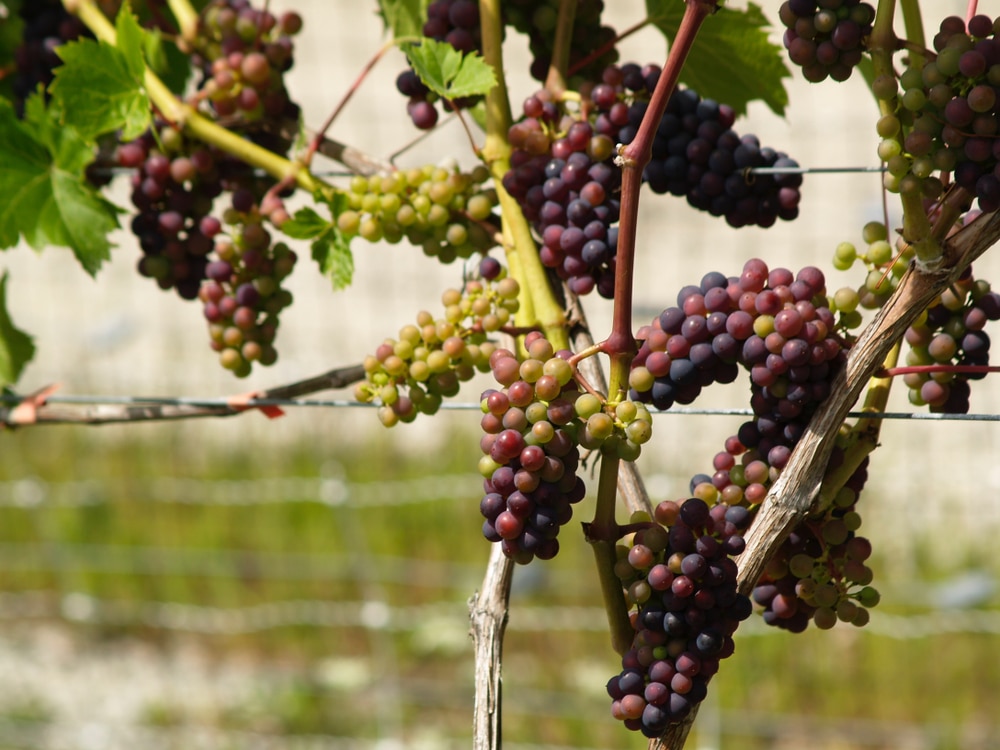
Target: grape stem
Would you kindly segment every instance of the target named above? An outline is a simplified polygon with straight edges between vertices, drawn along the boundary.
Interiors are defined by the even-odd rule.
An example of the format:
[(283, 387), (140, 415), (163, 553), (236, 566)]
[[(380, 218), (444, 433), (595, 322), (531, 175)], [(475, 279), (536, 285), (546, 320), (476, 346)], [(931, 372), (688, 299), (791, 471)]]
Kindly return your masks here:
[(180, 38), (189, 48), (193, 47), (197, 39), (199, 27), (199, 13), (188, 0), (167, 0), (167, 4), (176, 19), (180, 34)]
[(571, 48), (571, 44), (575, 21), (577, 0), (560, 0), (551, 62), (547, 74), (544, 86), (557, 100), (562, 97), (566, 89), (566, 78)]
[[(545, 269), (541, 262), (530, 226), (517, 202), (502, 186), (503, 176), (509, 168), (511, 148), (507, 140), (507, 133), (512, 121), (509, 99), (503, 74), (502, 31), (499, 0), (480, 0), (482, 52), (484, 61), (495, 69), (497, 83), (486, 95), (486, 134), (481, 156), (494, 178), (503, 221), (509, 268), (521, 285), (521, 311), (516, 319), (519, 325), (527, 327), (538, 324), (556, 349), (569, 349), (569, 341), (564, 310), (555, 297)], [(534, 312), (534, 319), (526, 318), (529, 310)]]

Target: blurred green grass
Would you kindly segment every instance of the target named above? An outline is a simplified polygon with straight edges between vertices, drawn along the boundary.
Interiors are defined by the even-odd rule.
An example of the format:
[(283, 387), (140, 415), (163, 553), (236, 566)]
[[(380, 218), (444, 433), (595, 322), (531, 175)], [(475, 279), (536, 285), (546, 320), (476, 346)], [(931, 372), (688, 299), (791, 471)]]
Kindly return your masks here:
[[(283, 736), (314, 735), (372, 738), (399, 731), (408, 736), (468, 737), (473, 690), (471, 645), (464, 631), (465, 604), (479, 582), (489, 551), (478, 530), (477, 437), (456, 433), (447, 445), (422, 449), (381, 436), (331, 444), (310, 439), (278, 447), (197, 445), (169, 430), (98, 440), (89, 428), (41, 428), (0, 436), (0, 483), (43, 502), (0, 502), (0, 593), (47, 592), (121, 604), (175, 603), (210, 608), (250, 608), (288, 601), (383, 602), (389, 609), (442, 615), (407, 628), (286, 626), (225, 635), (187, 634), (140, 621), (77, 620), (70, 625), (81, 646), (135, 638), (166, 648), (180, 638), (196, 638), (221, 660), (254, 655), (282, 675), (255, 699), (195, 717), (170, 704), (151, 704), (142, 720), (152, 727), (175, 727), (207, 722), (217, 729)], [(905, 641), (840, 626), (832, 632), (737, 634), (737, 651), (712, 682), (711, 696), (689, 746), (749, 750), (780, 748), (986, 748), (1000, 733), (994, 702), (1000, 691), (999, 636), (955, 631)], [(563, 550), (551, 564), (518, 569), (505, 651), (504, 741), (579, 748), (640, 748), (646, 744), (611, 720), (603, 685), (619, 664), (600, 628), (600, 602), (588, 549), (572, 524), (563, 531)], [(249, 487), (305, 488), (276, 502), (219, 505), (193, 494), (176, 503), (159, 497), (164, 482), (193, 479), (190, 488), (224, 487), (236, 502)], [(386, 504), (354, 503), (351, 490), (393, 479)], [(409, 502), (410, 482), (448, 477), (437, 500)], [(580, 627), (539, 627), (533, 615), (555, 611), (581, 618)], [(305, 490), (324, 480), (337, 483), (346, 496), (323, 504)], [(46, 491), (68, 487), (84, 502), (65, 504), (44, 501)], [(886, 597), (880, 609), (901, 614), (924, 611), (916, 605)], [(0, 706), (0, 717), (24, 714), (21, 706)], [(917, 570), (929, 580), (961, 571)], [(998, 562), (985, 554), (979, 562), (997, 573)], [(576, 514), (582, 521), (592, 510), (589, 498)], [(35, 712), (52, 719), (42, 695)]]

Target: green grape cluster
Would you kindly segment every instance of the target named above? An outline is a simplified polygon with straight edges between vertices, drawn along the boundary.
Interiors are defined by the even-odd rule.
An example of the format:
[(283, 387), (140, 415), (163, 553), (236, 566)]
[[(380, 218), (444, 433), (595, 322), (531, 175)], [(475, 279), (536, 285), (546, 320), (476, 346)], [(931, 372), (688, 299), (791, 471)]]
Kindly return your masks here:
[[(893, 192), (935, 199), (941, 194), (946, 181), (952, 181), (978, 198), (980, 209), (988, 212), (1000, 208), (1000, 180), (994, 172), (998, 164), (998, 154), (994, 147), (1000, 123), (1000, 105), (995, 87), (1000, 83), (1000, 65), (996, 62), (1000, 49), (1000, 20), (977, 14), (967, 22), (956, 16), (944, 18), (934, 39), (935, 54), (921, 67), (910, 67), (897, 79), (891, 75), (878, 76), (873, 83), (873, 90), (880, 99), (894, 103), (895, 111), (882, 117), (876, 126), (883, 139), (878, 148), (879, 157), (886, 163), (885, 187)], [(952, 176), (943, 181), (935, 172)]]
[(989, 365), (990, 338), (984, 329), (988, 322), (1000, 319), (1000, 295), (992, 291), (988, 281), (974, 279), (970, 268), (965, 275), (940, 294), (931, 305), (906, 331), (905, 339), (910, 348), (906, 356), (906, 365), (913, 367), (941, 365), (946, 367), (929, 371), (915, 371), (904, 374), (903, 379), (909, 390), (909, 401), (916, 406), (928, 406), (933, 412), (964, 413), (969, 411), (970, 381), (985, 378), (985, 369), (978, 371), (963, 368), (975, 367), (984, 368)]
[(417, 314), (416, 323), (402, 327), (396, 339), (388, 338), (364, 362), (366, 379), (355, 387), (355, 398), (364, 403), (379, 402), (378, 417), (387, 428), (401, 422), (412, 422), (419, 413), (434, 414), (444, 398), (456, 396), (462, 382), (468, 381), (478, 372), (489, 372), (490, 358), (496, 347), (487, 337), (509, 323), (511, 316), (518, 308), (519, 285), (512, 277), (503, 277), (492, 281), (469, 280), (462, 289), (447, 289), (440, 298), (445, 311), (439, 318), (424, 310)]
[(854, 244), (846, 241), (839, 244), (835, 250), (832, 264), (836, 269), (845, 271), (850, 269), (857, 263), (861, 263), (866, 270), (865, 282), (855, 289), (845, 287), (838, 290), (830, 298), (830, 308), (839, 312), (840, 322), (845, 329), (855, 329), (862, 323), (860, 309), (879, 309), (897, 287), (914, 256), (914, 250), (900, 238), (894, 247), (890, 242), (886, 225), (874, 220), (864, 226), (861, 236), (867, 248), (860, 252)]
[(349, 237), (359, 236), (370, 242), (386, 241), (394, 244), (404, 240), (422, 248), (425, 254), (444, 263), (451, 263), (457, 258), (469, 258), (474, 252), (484, 252), (496, 245), (495, 234), (499, 223), (492, 211), (499, 203), (495, 190), (485, 185), (490, 176), (485, 166), (479, 166), (469, 173), (462, 172), (454, 165), (447, 164), (440, 166), (427, 166), (369, 177), (357, 176), (351, 180), (347, 194), (348, 207), (337, 216), (338, 228)]

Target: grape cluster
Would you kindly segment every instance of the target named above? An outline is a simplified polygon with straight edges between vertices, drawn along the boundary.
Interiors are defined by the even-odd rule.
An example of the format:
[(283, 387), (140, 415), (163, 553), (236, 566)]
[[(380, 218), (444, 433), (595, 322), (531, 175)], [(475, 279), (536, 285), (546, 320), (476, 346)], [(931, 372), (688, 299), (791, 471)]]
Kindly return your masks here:
[[(735, 118), (733, 108), (710, 99), (703, 99), (692, 89), (677, 89), (671, 96), (654, 138), (651, 159), (645, 168), (643, 178), (655, 193), (685, 196), (692, 207), (726, 219), (734, 227), (753, 225), (769, 227), (778, 219), (791, 220), (797, 217), (802, 177), (797, 173), (757, 174), (749, 171), (758, 168), (794, 169), (799, 165), (784, 153), (760, 145), (759, 139), (752, 135), (739, 136), (732, 128)], [(660, 75), (660, 68), (651, 64), (641, 69), (633, 64), (606, 71), (605, 82), (607, 86), (619, 81), (634, 99), (626, 109), (622, 100), (609, 105), (607, 121), (610, 126), (619, 125), (618, 140), (625, 145), (633, 140), (647, 107), (647, 100)], [(591, 95), (598, 104), (612, 100), (605, 88), (596, 87)], [(601, 122), (597, 131), (605, 132)]]
[[(987, 322), (1000, 319), (1000, 294), (992, 291), (988, 282), (974, 279), (970, 267), (960, 279), (942, 293), (906, 332), (905, 338), (909, 348), (905, 363), (911, 366), (940, 365), (962, 367), (984, 367), (989, 365), (990, 338), (984, 329)], [(969, 409), (970, 380), (984, 379), (986, 372), (954, 371), (911, 372), (902, 376), (909, 389), (910, 402), (917, 406), (928, 406), (932, 412), (967, 413)]]
[(606, 298), (613, 296), (617, 229), (611, 226), (618, 221), (620, 206), (618, 196), (621, 178), (619, 169), (613, 165), (614, 141), (609, 135), (596, 133), (589, 121), (568, 119), (563, 123), (558, 107), (543, 91), (524, 101), (525, 118), (511, 127), (508, 137), (514, 150), (510, 169), (503, 177), (503, 186), (516, 199), (542, 239), (540, 255), (543, 264), (554, 269), (575, 294), (587, 294), (595, 288)]
[[(614, 29), (601, 23), (601, 18), (604, 8), (604, 0), (580, 0), (576, 6), (570, 49), (569, 65), (571, 83), (578, 79), (589, 80), (596, 78), (605, 67), (616, 62), (618, 55), (614, 43), (618, 35)], [(545, 81), (551, 63), (559, 5), (558, 0), (512, 0), (504, 5), (505, 20), (519, 32), (529, 35), (529, 47), (533, 58), (530, 68), (531, 75), (538, 81)], [(591, 59), (594, 52), (600, 53)]]
[[(752, 595), (755, 602), (762, 606), (764, 623), (794, 632), (802, 632), (811, 622), (821, 629), (830, 629), (839, 621), (863, 627), (870, 620), (868, 609), (879, 603), (879, 592), (870, 586), (874, 573), (865, 563), (872, 551), (871, 541), (855, 534), (861, 524), (861, 519), (855, 508), (857, 498), (867, 480), (867, 456), (835, 497), (832, 505), (821, 517), (808, 519), (797, 526), (779, 548), (756, 584)], [(831, 466), (844, 457), (838, 448), (831, 459)]]
[(608, 681), (607, 690), (612, 700), (612, 715), (630, 728), (652, 738), (662, 735), (670, 724), (681, 720), (706, 697), (708, 683), (718, 669), (720, 660), (733, 654), (735, 646), (732, 636), (740, 622), (752, 614), (751, 600), (737, 591), (737, 566), (731, 557), (744, 551), (742, 534), (751, 522), (751, 515), (744, 506), (709, 505), (696, 497), (677, 503), (665, 500), (655, 508), (655, 522), (632, 534), (619, 545), (615, 570), (624, 586), (628, 603), (634, 608), (631, 616), (635, 634), (632, 646), (623, 656), (621, 673)]
[(63, 64), (55, 50), (67, 42), (92, 35), (80, 19), (69, 13), (58, 0), (35, 0), (21, 3), (18, 13), (24, 24), (20, 43), (14, 53), (14, 72), (12, 83), (15, 107), (19, 115), (23, 113), (24, 100), (37, 91), (40, 85), (44, 91), (53, 80), (55, 68)]
[(141, 275), (154, 279), (162, 289), (174, 288), (182, 298), (193, 299), (197, 296), (213, 246), (213, 238), (222, 224), (210, 215), (215, 198), (222, 192), (217, 153), (209, 148), (197, 146), (186, 139), (178, 129), (160, 122), (138, 139), (119, 145), (117, 159), (120, 166), (136, 170), (131, 174), (132, 201), (138, 212), (130, 224), (143, 253), (138, 266)]
[[(456, 395), (462, 382), (469, 381), (477, 372), (488, 372), (495, 346), (486, 336), (502, 328), (518, 308), (519, 286), (514, 278), (488, 272), (482, 280), (468, 280), (463, 290), (449, 289), (440, 298), (445, 309), (442, 317), (436, 318), (426, 310), (417, 314), (416, 325), (406, 325), (400, 329), (397, 339), (387, 339), (364, 362), (366, 380), (355, 387), (355, 397), (363, 403), (380, 402), (378, 416), (384, 425), (392, 426), (399, 422), (412, 422), (419, 413), (432, 414), (437, 411), (443, 398)], [(492, 269), (493, 263), (482, 263)]]
[[(287, 123), (298, 124), (299, 108), (290, 98), (282, 77), (293, 65), (293, 46), (291, 38), (302, 29), (302, 19), (297, 13), (287, 12), (278, 17), (266, 10), (253, 9), (248, 0), (212, 0), (202, 12), (195, 61), (205, 75), (198, 94), (208, 101), (216, 116), (227, 119), (229, 126), (242, 131), (251, 140), (276, 152), (285, 153), (290, 145), (287, 137), (280, 134), (281, 126)], [(272, 122), (275, 128), (261, 127)]]
[(832, 263), (837, 270), (849, 270), (856, 262), (861, 262), (867, 271), (864, 282), (858, 289), (842, 288), (831, 297), (831, 307), (839, 311), (845, 328), (855, 328), (861, 323), (861, 317), (857, 309), (876, 309), (882, 306), (896, 289), (914, 256), (913, 247), (899, 239), (895, 248), (889, 241), (887, 228), (882, 222), (872, 221), (863, 226), (862, 237), (867, 247), (861, 253), (853, 243), (841, 242), (834, 252)]
[(509, 350), (497, 349), (489, 357), (489, 366), (502, 389), (487, 389), (481, 396), (483, 436), (480, 445), (484, 454), (479, 463), (479, 470), (484, 478), (484, 495), (479, 506), (484, 519), (482, 530), (486, 539), (500, 544), (505, 555), (521, 565), (535, 558), (550, 559), (559, 551), (558, 532), (572, 517), (572, 506), (584, 498), (586, 490), (583, 480), (576, 474), (580, 461), (579, 433), (584, 429), (574, 404), (580, 393), (566, 352), (557, 353), (542, 335), (526, 336), (528, 358), (522, 362)]
[[(426, 7), (427, 18), (422, 29), (423, 36), (442, 42), (446, 42), (460, 52), (465, 53), (480, 51), (481, 43), (479, 8), (477, 0), (435, 0)], [(411, 67), (397, 76), (396, 84), (398, 91), (408, 97), (407, 110), (415, 127), (425, 130), (433, 128), (437, 123), (439, 114), (435, 104), (437, 97), (422, 81)], [(482, 97), (467, 97), (443, 103), (448, 109), (472, 107)]]
[(339, 229), (349, 237), (359, 236), (368, 241), (397, 243), (404, 239), (421, 248), (427, 256), (436, 258), (443, 263), (449, 263), (458, 258), (468, 258), (475, 252), (483, 252), (496, 245), (495, 235), (500, 222), (493, 212), (498, 203), (495, 190), (484, 185), (489, 178), (489, 171), (480, 165), (470, 173), (463, 173), (452, 163), (436, 166), (428, 166), (368, 177), (356, 176), (351, 180), (347, 194), (348, 206), (337, 217)]
[(996, 147), (1000, 108), (995, 87), (1000, 83), (1000, 18), (996, 22), (983, 14), (969, 19), (968, 31), (962, 18), (948, 17), (942, 21), (933, 42), (937, 55), (920, 68), (910, 67), (900, 77), (880, 76), (874, 80), (873, 89), (879, 98), (897, 103), (895, 113), (885, 115), (879, 120), (878, 131), (882, 138), (878, 151), (888, 170), (884, 178), (886, 187), (895, 192), (936, 199), (943, 189), (943, 180), (933, 173), (951, 174), (953, 182), (976, 196), (983, 211), (990, 212), (1000, 208), (1000, 149)]
[[(751, 372), (751, 405), (757, 418), (740, 427), (738, 445), (751, 450), (770, 466), (782, 469), (813, 410), (829, 393), (829, 384), (844, 355), (841, 341), (837, 338), (835, 317), (826, 305), (824, 276), (816, 267), (806, 267), (796, 275), (784, 268), (770, 269), (758, 258), (746, 262), (740, 277), (727, 277), (717, 272), (706, 274), (699, 286), (686, 286), (678, 293), (677, 306), (668, 308), (650, 325), (640, 329), (637, 336), (643, 342), (633, 363), (630, 381), (633, 397), (664, 411), (676, 403), (691, 404), (706, 384), (734, 381), (740, 365)], [(753, 503), (760, 502), (765, 488), (753, 472), (747, 486), (732, 490)], [(732, 466), (725, 466), (711, 482), (721, 491), (734, 483), (729, 476)], [(740, 498), (732, 497), (725, 502), (738, 503)]]
[(875, 12), (874, 7), (868, 3), (857, 0), (786, 0), (779, 8), (779, 18), (786, 28), (782, 40), (792, 62), (801, 67), (804, 77), (811, 82), (820, 82), (829, 77), (837, 81), (846, 81), (861, 60), (866, 37), (871, 33)]
[[(266, 366), (278, 360), (274, 342), (279, 322), (279, 313), (291, 304), (293, 295), (280, 284), (291, 272), (297, 259), (296, 254), (283, 242), (273, 243), (270, 234), (263, 224), (263, 218), (249, 191), (239, 190), (232, 195), (233, 207), (223, 215), (230, 227), (228, 237), (213, 232), (215, 259), (208, 262), (205, 268), (206, 279), (199, 290), (199, 299), (204, 303), (204, 315), (209, 325), (210, 345), (218, 353), (222, 366), (241, 378), (249, 375), (254, 361)], [(209, 216), (202, 225), (209, 225), (216, 221)], [(211, 232), (215, 226), (204, 226)]]

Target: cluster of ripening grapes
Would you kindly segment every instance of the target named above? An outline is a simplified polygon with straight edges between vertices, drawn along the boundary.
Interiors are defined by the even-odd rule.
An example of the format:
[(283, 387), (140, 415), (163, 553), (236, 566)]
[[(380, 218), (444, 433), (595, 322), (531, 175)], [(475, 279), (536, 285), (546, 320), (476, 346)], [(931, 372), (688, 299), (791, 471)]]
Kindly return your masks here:
[(698, 497), (679, 502), (663, 501), (655, 508), (655, 522), (638, 523), (645, 527), (626, 536), (618, 546), (615, 570), (625, 589), (635, 633), (631, 648), (622, 657), (622, 671), (608, 681), (607, 690), (612, 700), (612, 716), (648, 737), (660, 737), (670, 724), (681, 720), (706, 697), (709, 679), (718, 671), (720, 660), (734, 654), (733, 632), (752, 612), (751, 600), (737, 591), (737, 566), (732, 557), (744, 550), (743, 534), (753, 518), (745, 506), (718, 504), (711, 507)]
[(250, 191), (238, 190), (232, 194), (232, 207), (224, 213), (224, 221), (229, 226), (228, 235), (215, 234), (214, 259), (205, 268), (206, 279), (199, 290), (199, 299), (204, 303), (204, 315), (209, 326), (211, 348), (219, 353), (220, 364), (240, 378), (250, 374), (253, 363), (272, 365), (278, 357), (274, 342), (278, 327), (280, 312), (292, 303), (292, 293), (280, 286), (292, 271), (297, 259), (296, 254), (283, 242), (273, 243)]
[[(878, 604), (881, 595), (870, 585), (874, 573), (865, 563), (872, 551), (870, 540), (856, 534), (862, 520), (854, 507), (867, 479), (867, 456), (834, 498), (832, 505), (819, 518), (809, 518), (794, 529), (778, 549), (754, 587), (753, 600), (763, 607), (764, 623), (793, 632), (802, 632), (811, 622), (821, 629), (830, 629), (839, 621), (861, 627), (868, 623), (870, 616), (868, 609)], [(838, 447), (831, 458), (832, 469), (844, 458)]]
[[(524, 118), (510, 128), (509, 140), (514, 149), (510, 170), (503, 176), (504, 187), (518, 202), (542, 239), (540, 256), (544, 265), (554, 268), (575, 294), (586, 294), (595, 289), (606, 298), (613, 296), (621, 174), (614, 162), (615, 144), (633, 141), (661, 71), (657, 65), (629, 65), (606, 67), (601, 82), (590, 89), (587, 117), (568, 114), (543, 91), (524, 100)], [(738, 136), (731, 128), (735, 118), (732, 109), (711, 100), (703, 100), (691, 89), (675, 91), (656, 130), (651, 160), (642, 176), (655, 192), (685, 196), (692, 206), (726, 218), (732, 226), (770, 226), (779, 218), (789, 221), (798, 215), (800, 175), (749, 175), (747, 171), (757, 167), (794, 167), (798, 165), (782, 153), (761, 146), (755, 136)]]
[(500, 543), (504, 554), (522, 565), (536, 557), (548, 560), (558, 552), (557, 532), (572, 518), (572, 505), (583, 499), (586, 491), (583, 480), (576, 474), (580, 461), (580, 450), (613, 450), (623, 460), (635, 460), (651, 435), (651, 417), (643, 405), (625, 401), (612, 405), (579, 386), (569, 351), (556, 351), (540, 333), (532, 332), (525, 339), (527, 358), (520, 360), (507, 349), (495, 349), (488, 362), (499, 387), (487, 389), (481, 397), (483, 439), (479, 471), (483, 475), (485, 494), (479, 506), (484, 517), (483, 534), (490, 541)]
[[(969, 409), (970, 381), (984, 378), (989, 364), (990, 337), (985, 330), (986, 323), (1000, 319), (1000, 296), (987, 281), (974, 278), (971, 266), (923, 312), (906, 331), (905, 340), (909, 348), (905, 358), (905, 366), (931, 368), (906, 373), (901, 377), (909, 390), (909, 401), (917, 407), (927, 406), (932, 412), (967, 413)], [(858, 290), (843, 287), (830, 298), (845, 327), (852, 328), (861, 323), (857, 308), (876, 309), (884, 304), (898, 284), (913, 257), (913, 250), (901, 240), (897, 241), (898, 249), (889, 243), (886, 226), (879, 222), (869, 222), (861, 234), (868, 247), (860, 253), (852, 243), (841, 242), (834, 252), (833, 265), (840, 270), (847, 270), (857, 262), (862, 262), (867, 270), (865, 282)], [(972, 211), (964, 219), (968, 222), (979, 213)]]
[(435, 414), (444, 398), (457, 395), (462, 382), (470, 381), (477, 372), (488, 372), (496, 346), (488, 337), (506, 326), (518, 308), (519, 285), (494, 258), (485, 258), (480, 265), (481, 279), (467, 281), (462, 289), (448, 289), (442, 294), (443, 316), (437, 317), (426, 311), (418, 313), (415, 324), (403, 325), (396, 339), (388, 338), (363, 362), (366, 379), (355, 387), (355, 397), (362, 403), (379, 403), (378, 416), (385, 426), (412, 421), (420, 414)]
[[(291, 37), (299, 33), (304, 23), (297, 13), (289, 12), (276, 16), (266, 10), (253, 9), (248, 0), (213, 0), (202, 12), (195, 62), (201, 69), (205, 77), (198, 94), (206, 99), (217, 116), (225, 118), (236, 118), (242, 124), (262, 121), (298, 123), (299, 108), (290, 98), (283, 81), (283, 74), (293, 66), (293, 46)], [(251, 138), (276, 151), (275, 137), (257, 133)]]
[(846, 81), (862, 59), (864, 40), (871, 32), (876, 9), (868, 3), (855, 0), (787, 0), (779, 8), (779, 19), (786, 29), (782, 39), (791, 61), (802, 69), (803, 76), (810, 82), (820, 82), (829, 77), (837, 81)]
[[(280, 195), (269, 194), (273, 183), (260, 177), (249, 166), (219, 150), (186, 138), (177, 127), (158, 120), (151, 129), (134, 141), (120, 144), (115, 155), (119, 166), (132, 169), (132, 201), (138, 212), (130, 224), (144, 254), (139, 263), (140, 274), (153, 278), (162, 289), (174, 289), (185, 299), (201, 298), (209, 328), (211, 348), (219, 353), (222, 365), (240, 377), (249, 374), (253, 363), (272, 364), (277, 358), (274, 342), (279, 312), (291, 302), (291, 295), (279, 286), (294, 264), (295, 256), (284, 244), (271, 246), (272, 238), (263, 221), (280, 224), (288, 215)], [(280, 154), (289, 148), (287, 137), (278, 132), (285, 123), (298, 120), (298, 108), (289, 98), (282, 76), (292, 65), (291, 36), (301, 29), (301, 18), (293, 12), (278, 17), (265, 10), (254, 10), (246, 0), (211, 0), (202, 13), (194, 62), (205, 76), (193, 98), (247, 138)], [(228, 193), (230, 206), (219, 219), (216, 200)]]
[(338, 227), (347, 237), (360, 236), (367, 241), (397, 243), (404, 239), (423, 250), (426, 255), (447, 264), (458, 258), (468, 258), (475, 252), (484, 253), (495, 245), (500, 219), (493, 213), (498, 203), (496, 190), (485, 185), (490, 175), (486, 167), (478, 166), (469, 173), (462, 172), (452, 163), (437, 166), (428, 166), (368, 177), (356, 176), (351, 180), (346, 194), (348, 207), (337, 216)]
[(1000, 108), (995, 87), (1000, 83), (1000, 20), (977, 14), (966, 24), (962, 18), (948, 17), (943, 20), (933, 42), (936, 53), (920, 67), (910, 67), (899, 77), (879, 76), (872, 85), (878, 98), (896, 103), (895, 112), (880, 118), (877, 128), (883, 139), (879, 146), (879, 156), (887, 165), (885, 184), (890, 191), (933, 199), (940, 195), (944, 182), (933, 173), (951, 174), (954, 182), (974, 195), (983, 211), (990, 212), (1000, 207), (1000, 150), (997, 146)]

